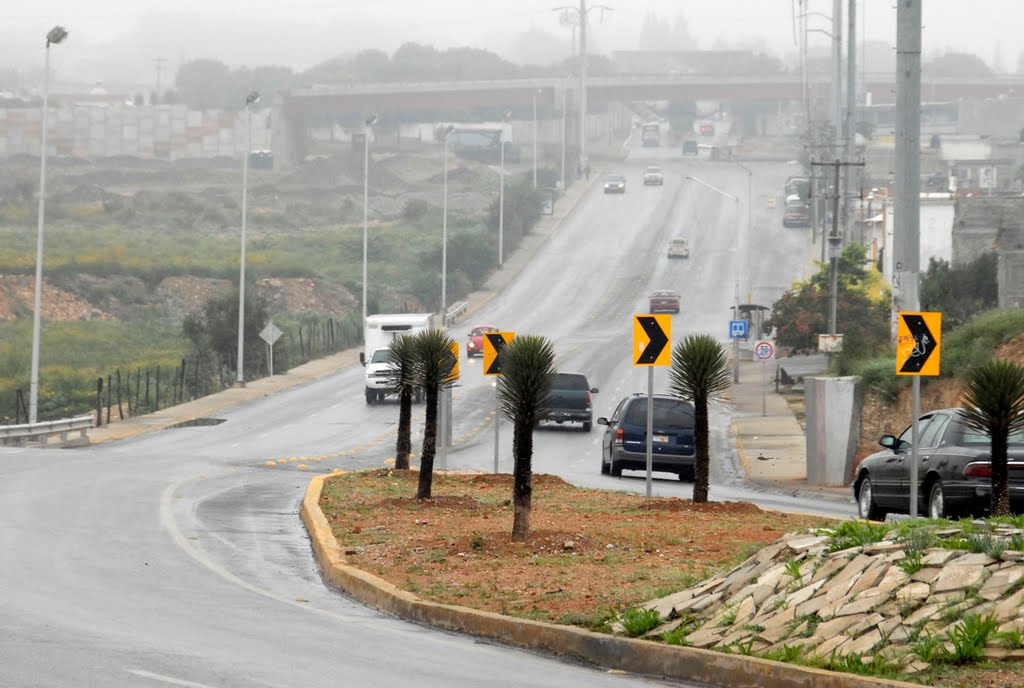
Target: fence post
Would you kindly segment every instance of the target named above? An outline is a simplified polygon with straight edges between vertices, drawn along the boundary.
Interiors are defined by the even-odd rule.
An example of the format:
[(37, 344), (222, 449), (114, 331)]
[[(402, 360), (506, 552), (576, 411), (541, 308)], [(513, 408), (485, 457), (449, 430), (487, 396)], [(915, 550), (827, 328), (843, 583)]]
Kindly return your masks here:
[(160, 410), (160, 379), (161, 367), (158, 365), (156, 369), (155, 392), (155, 403), (154, 410)]
[(103, 378), (99, 377), (97, 380), (97, 387), (96, 410), (97, 417), (96, 422), (97, 427), (101, 427), (103, 424), (102, 401), (103, 389)]
[(140, 408), (141, 375), (141, 368), (137, 366), (136, 383), (135, 397), (134, 404), (130, 410), (131, 415), (135, 415), (136, 410)]
[(145, 405), (148, 413), (153, 410), (151, 405), (150, 390), (150, 381), (151, 377), (147, 366), (146, 374), (145, 395)]
[(111, 409), (111, 399), (112, 377), (108, 374), (106, 382), (106, 422), (109, 426), (110, 421)]
[(186, 369), (187, 359), (183, 358), (181, 361), (180, 380), (179, 389), (179, 403), (184, 403), (185, 399), (185, 383), (187, 375)]
[(305, 347), (303, 339), (301, 323), (298, 328), (299, 332), (299, 343), (300, 357), (300, 361), (304, 361), (305, 357)]
[(124, 416), (122, 404), (122, 385), (121, 376), (119, 368), (116, 369), (117, 389), (117, 401), (119, 417), (120, 420), (124, 420)]

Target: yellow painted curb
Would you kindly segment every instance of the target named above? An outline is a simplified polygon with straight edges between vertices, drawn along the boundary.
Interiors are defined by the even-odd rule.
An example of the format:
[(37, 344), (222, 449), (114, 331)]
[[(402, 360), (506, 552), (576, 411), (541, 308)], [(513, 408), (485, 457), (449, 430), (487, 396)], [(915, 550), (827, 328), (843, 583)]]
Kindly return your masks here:
[(325, 578), (332, 584), (362, 603), (387, 614), (445, 630), (470, 634), (513, 646), (562, 657), (571, 657), (606, 669), (738, 688), (922, 688), (919, 684), (891, 681), (825, 671), (756, 658), (601, 634), (574, 627), (514, 618), (452, 605), (444, 605), (424, 600), (375, 576), (348, 565), (319, 505), (325, 474), (311, 479), (302, 503), (300, 515), (310, 537), (313, 550)]

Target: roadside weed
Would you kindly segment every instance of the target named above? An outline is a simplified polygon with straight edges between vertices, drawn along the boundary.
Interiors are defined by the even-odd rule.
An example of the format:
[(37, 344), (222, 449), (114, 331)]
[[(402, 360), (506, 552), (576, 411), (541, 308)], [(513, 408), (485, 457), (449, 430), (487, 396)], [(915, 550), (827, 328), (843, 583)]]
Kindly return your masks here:
[(787, 562), (785, 566), (785, 573), (794, 579), (801, 579), (801, 572), (800, 570), (801, 562), (795, 559)]
[(627, 608), (620, 613), (619, 620), (625, 632), (628, 637), (637, 637), (643, 635), (657, 627), (661, 623), (659, 612), (654, 609), (649, 609)]
[(982, 616), (978, 614), (970, 614), (948, 631), (949, 639), (954, 648), (950, 655), (950, 659), (953, 663), (960, 664), (976, 662), (984, 658), (983, 652), (988, 639), (995, 634), (1000, 624), (994, 615)]
[(892, 528), (884, 523), (863, 522), (850, 520), (841, 522), (834, 528), (818, 529), (818, 533), (831, 537), (832, 541), (830, 551), (834, 552), (849, 548), (873, 544), (885, 540)]
[(1020, 630), (1015, 630), (1000, 632), (993, 635), (994, 638), (998, 639), (1003, 646), (1008, 649), (1019, 649), (1024, 648), (1024, 633)]
[(976, 553), (983, 553), (995, 559), (999, 559), (1004, 551), (1006, 551), (1008, 543), (1004, 538), (987, 534), (982, 534), (968, 533), (965, 539), (968, 544), (969, 551)]
[(930, 664), (943, 661), (948, 657), (948, 652), (944, 645), (944, 641), (930, 633), (918, 638), (912, 647), (912, 653), (921, 660)]
[(802, 645), (785, 645), (779, 650), (768, 652), (761, 655), (764, 659), (789, 663), (797, 663), (802, 662), (804, 653)]

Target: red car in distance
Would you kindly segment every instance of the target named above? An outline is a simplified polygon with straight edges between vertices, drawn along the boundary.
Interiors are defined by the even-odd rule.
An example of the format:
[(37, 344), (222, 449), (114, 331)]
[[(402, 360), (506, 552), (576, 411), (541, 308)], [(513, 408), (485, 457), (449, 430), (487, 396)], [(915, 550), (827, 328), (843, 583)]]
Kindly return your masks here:
[(479, 356), (483, 357), (483, 344), (484, 334), (490, 332), (496, 332), (500, 331), (497, 327), (489, 325), (475, 326), (468, 335), (469, 339), (467, 343), (467, 357)]

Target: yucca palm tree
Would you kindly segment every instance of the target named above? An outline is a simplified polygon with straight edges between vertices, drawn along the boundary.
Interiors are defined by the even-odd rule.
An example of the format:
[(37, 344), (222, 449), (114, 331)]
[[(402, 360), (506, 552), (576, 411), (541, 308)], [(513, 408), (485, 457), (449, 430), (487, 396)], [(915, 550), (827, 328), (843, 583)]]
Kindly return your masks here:
[(415, 335), (415, 347), (416, 353), (415, 376), (423, 387), (426, 401), (424, 435), (420, 463), (417, 499), (431, 499), (433, 463), (435, 455), (438, 429), (438, 408), (440, 391), (450, 386), (453, 382), (450, 378), (455, 363), (451, 356), (451, 347), (454, 342), (442, 329), (429, 329)]
[(390, 348), (391, 354), (390, 367), (393, 375), (387, 393), (397, 395), (399, 400), (399, 418), (396, 444), (395, 469), (410, 469), (412, 404), (419, 388), (416, 365), (417, 361), (417, 348), (414, 336), (401, 336), (392, 341)]
[(1008, 463), (1008, 444), (1010, 435), (1024, 428), (1024, 366), (1005, 360), (993, 359), (968, 371), (963, 401), (963, 419), (968, 427), (991, 438), (991, 483), (992, 487), (990, 511), (993, 516), (1001, 516), (1010, 514)]
[(675, 397), (692, 402), (694, 406), (695, 436), (695, 456), (693, 502), (703, 503), (708, 501), (710, 460), (709, 447), (709, 401), (724, 401), (724, 395), (731, 385), (732, 377), (725, 348), (713, 337), (706, 334), (688, 335), (674, 347), (669, 374), (669, 392)]
[(513, 339), (501, 352), (502, 375), (498, 381), (497, 390), (501, 414), (513, 423), (514, 486), (513, 491), (514, 517), (512, 535), (512, 541), (525, 541), (529, 532), (532, 503), (532, 473), (533, 431), (538, 421), (546, 415), (555, 374), (553, 345), (546, 337), (534, 335), (520, 335)]

